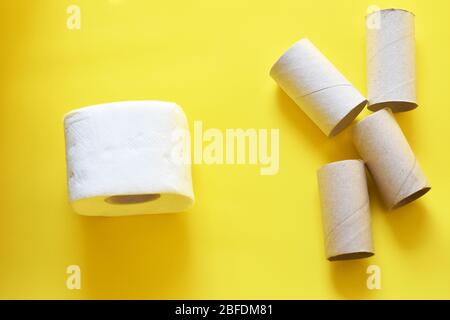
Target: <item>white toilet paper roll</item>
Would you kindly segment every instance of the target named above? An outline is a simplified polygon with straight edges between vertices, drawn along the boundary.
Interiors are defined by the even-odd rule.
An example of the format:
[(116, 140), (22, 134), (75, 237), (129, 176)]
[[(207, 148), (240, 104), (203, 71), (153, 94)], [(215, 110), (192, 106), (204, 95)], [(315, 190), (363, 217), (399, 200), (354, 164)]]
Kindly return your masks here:
[(96, 105), (76, 110), (67, 114), (64, 118), (69, 197), (75, 212), (84, 215), (111, 216), (179, 212), (191, 207), (194, 200), (191, 177), (190, 152), (189, 144), (183, 143), (189, 140), (188, 122), (182, 110), (176, 103), (156, 101), (129, 101)]
[(366, 23), (367, 51), (367, 69), (369, 110), (376, 111), (388, 107), (394, 112), (407, 111), (417, 107), (416, 94), (415, 40), (414, 25), (414, 14), (405, 10), (397, 9), (385, 9), (387, 10), (376, 11), (370, 14), (367, 18), (376, 21), (373, 23)]
[(302, 39), (296, 43), (285, 52), (273, 66), (270, 72), (271, 76), (279, 85), (316, 124), (327, 136), (333, 136), (346, 128), (363, 109), (367, 101), (316, 47), (307, 39)]

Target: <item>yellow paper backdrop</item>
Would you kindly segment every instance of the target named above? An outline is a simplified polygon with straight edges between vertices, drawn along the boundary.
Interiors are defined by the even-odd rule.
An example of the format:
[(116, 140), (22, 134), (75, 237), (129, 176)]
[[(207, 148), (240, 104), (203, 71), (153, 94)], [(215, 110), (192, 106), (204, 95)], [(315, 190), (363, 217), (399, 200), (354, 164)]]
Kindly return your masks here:
[[(238, 298), (273, 299), (334, 298), (450, 298), (450, 145), (450, 106), (447, 99), (450, 89), (450, 2), (445, 0), (421, 1), (301, 1), (245, 1), (239, 0), (217, 1), (74, 0), (4, 1), (0, 5), (0, 65), (0, 298), (55, 298), (60, 299), (101, 298), (203, 299)], [(332, 263), (325, 260), (316, 177), (316, 170), (327, 162), (357, 157), (348, 129), (334, 139), (328, 139), (277, 86), (268, 74), (271, 66), (283, 51), (301, 37), (309, 37), (362, 92), (366, 92), (364, 15), (368, 6), (373, 4), (382, 8), (401, 7), (416, 13), (416, 24), (419, 108), (397, 118), (433, 187), (425, 197), (399, 210), (387, 213), (372, 182), (370, 188), (376, 256), (366, 260)], [(183, 107), (190, 121), (201, 120), (205, 128), (280, 128), (280, 170), (276, 176), (262, 176), (255, 165), (194, 165), (193, 173), (197, 204), (187, 213), (119, 218), (81, 217), (71, 211), (67, 197), (62, 116), (71, 109), (98, 103), (132, 99), (157, 99), (175, 101)], [(66, 267), (73, 264), (81, 266), (82, 290), (67, 290), (66, 285)], [(377, 264), (382, 272), (382, 289), (371, 291), (366, 288), (366, 267)], [(81, 30), (67, 29), (67, 7), (72, 4), (81, 8)], [(359, 119), (370, 113), (366, 109)]]

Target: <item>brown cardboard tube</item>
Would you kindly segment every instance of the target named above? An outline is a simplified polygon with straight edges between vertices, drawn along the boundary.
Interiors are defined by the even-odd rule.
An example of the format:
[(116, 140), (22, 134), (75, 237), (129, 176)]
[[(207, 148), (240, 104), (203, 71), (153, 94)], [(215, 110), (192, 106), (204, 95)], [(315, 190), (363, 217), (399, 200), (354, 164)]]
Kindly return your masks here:
[(320, 168), (317, 173), (322, 213), (326, 257), (330, 261), (346, 260), (364, 258), (372, 256), (374, 252), (372, 240), (370, 208), (365, 169), (363, 161), (359, 160), (346, 160), (328, 164)]
[(358, 91), (314, 45), (308, 39), (304, 38), (297, 42), (286, 51), (273, 66), (270, 72), (271, 76), (278, 84), (328, 137), (333, 137), (346, 128), (358, 115), (364, 108), (367, 103), (366, 99)]
[(369, 109), (375, 111), (388, 107), (394, 112), (399, 112), (411, 110), (417, 107), (416, 94), (416, 83), (414, 14), (405, 10), (399, 9), (386, 9), (371, 13), (366, 19), (370, 19), (376, 21), (374, 24), (366, 23), (367, 65), (367, 74)]
[(353, 132), (353, 140), (354, 144), (362, 158), (366, 163), (370, 172), (373, 177), (385, 204), (390, 209), (395, 209), (415, 200), (429, 191), (430, 187), (420, 167), (418, 162), (394, 116), (389, 109), (382, 109), (367, 117), (355, 125)]

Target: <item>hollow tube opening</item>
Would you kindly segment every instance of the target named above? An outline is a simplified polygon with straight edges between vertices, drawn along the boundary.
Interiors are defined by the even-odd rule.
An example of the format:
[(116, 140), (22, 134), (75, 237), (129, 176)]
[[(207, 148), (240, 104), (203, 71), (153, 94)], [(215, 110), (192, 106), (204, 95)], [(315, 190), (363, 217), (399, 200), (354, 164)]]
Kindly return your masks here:
[(160, 198), (161, 194), (137, 194), (135, 195), (117, 195), (111, 196), (105, 199), (105, 202), (115, 205), (130, 204), (135, 204), (147, 202), (156, 200), (156, 199)]
[(328, 258), (329, 261), (338, 261), (349, 260), (366, 258), (370, 257), (374, 255), (374, 253), (372, 252), (360, 251), (362, 252), (357, 252), (347, 253), (335, 256)]
[(330, 133), (329, 136), (330, 138), (335, 136), (350, 125), (353, 121), (362, 111), (366, 105), (367, 104), (367, 100), (365, 100), (356, 106), (342, 119), (340, 121), (333, 129)]
[(393, 206), (392, 209), (396, 209), (405, 205), (421, 197), (427, 193), (431, 188), (432, 187), (425, 187), (409, 195), (403, 199)]

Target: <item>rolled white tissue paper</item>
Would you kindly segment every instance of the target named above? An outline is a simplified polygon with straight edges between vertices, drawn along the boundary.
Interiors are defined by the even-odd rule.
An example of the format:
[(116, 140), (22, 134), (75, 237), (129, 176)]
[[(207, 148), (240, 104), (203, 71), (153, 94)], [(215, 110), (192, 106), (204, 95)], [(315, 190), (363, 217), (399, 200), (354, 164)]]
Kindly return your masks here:
[(271, 76), (286, 93), (309, 117), (327, 136), (332, 137), (344, 129), (355, 119), (365, 106), (368, 101), (357, 90), (335, 67), (309, 40), (305, 38), (297, 42), (285, 52), (273, 66), (270, 72)]
[(190, 152), (189, 144), (182, 143), (179, 138), (183, 136), (189, 141), (188, 121), (181, 108), (176, 103), (157, 101), (125, 101), (96, 105), (72, 111), (66, 115), (64, 119), (69, 198), (73, 208), (78, 214), (96, 216), (115, 216), (179, 212), (188, 208), (194, 203), (194, 196), (191, 177)]

